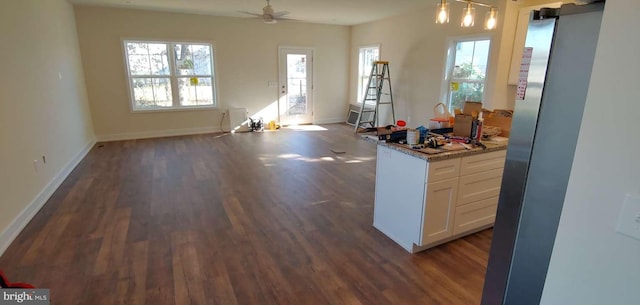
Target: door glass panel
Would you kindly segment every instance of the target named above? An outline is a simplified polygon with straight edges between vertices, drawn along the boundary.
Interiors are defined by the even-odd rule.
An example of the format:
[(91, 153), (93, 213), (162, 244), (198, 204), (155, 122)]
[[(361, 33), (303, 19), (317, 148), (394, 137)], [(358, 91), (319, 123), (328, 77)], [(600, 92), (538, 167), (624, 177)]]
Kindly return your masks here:
[(307, 114), (307, 98), (306, 94), (307, 90), (307, 59), (305, 54), (287, 54), (287, 83), (288, 91), (286, 99), (287, 103), (286, 107), (288, 115), (294, 115)]

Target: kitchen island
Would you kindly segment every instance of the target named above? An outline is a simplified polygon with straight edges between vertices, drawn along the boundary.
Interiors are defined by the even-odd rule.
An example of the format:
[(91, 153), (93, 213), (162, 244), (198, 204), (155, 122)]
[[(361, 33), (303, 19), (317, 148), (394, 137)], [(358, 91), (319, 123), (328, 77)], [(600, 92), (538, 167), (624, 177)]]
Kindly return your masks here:
[(486, 144), (487, 150), (477, 147), (470, 150), (461, 150), (430, 154), (411, 149), (401, 144), (379, 142), (377, 152), (376, 182), (373, 226), (410, 252), (414, 253), (493, 226), (501, 184), (507, 144)]

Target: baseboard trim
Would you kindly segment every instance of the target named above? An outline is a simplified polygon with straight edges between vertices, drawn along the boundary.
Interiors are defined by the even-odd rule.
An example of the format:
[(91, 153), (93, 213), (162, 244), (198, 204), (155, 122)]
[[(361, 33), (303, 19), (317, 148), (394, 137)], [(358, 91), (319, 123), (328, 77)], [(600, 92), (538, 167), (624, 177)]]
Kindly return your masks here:
[(27, 206), (18, 214), (4, 231), (0, 235), (0, 257), (15, 239), (18, 235), (37, 213), (44, 205), (62, 183), (89, 152), (96, 142), (95, 138), (91, 138), (81, 149), (53, 178)]
[(345, 117), (336, 117), (338, 118), (334, 118), (318, 119), (314, 120), (314, 124), (328, 124), (339, 123), (343, 123), (347, 120), (346, 119)]
[(222, 132), (219, 128), (213, 127), (200, 127), (196, 128), (173, 129), (165, 130), (149, 131), (126, 133), (99, 135), (96, 136), (98, 142), (105, 142), (114, 141), (129, 140), (140, 139), (153, 138), (175, 136), (189, 135), (211, 133), (215, 133)]

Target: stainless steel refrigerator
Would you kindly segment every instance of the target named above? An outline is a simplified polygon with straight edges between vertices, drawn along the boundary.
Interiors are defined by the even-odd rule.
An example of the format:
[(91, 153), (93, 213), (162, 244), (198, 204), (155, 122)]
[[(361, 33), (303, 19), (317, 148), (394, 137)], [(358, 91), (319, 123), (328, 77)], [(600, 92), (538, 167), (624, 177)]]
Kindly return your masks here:
[[(604, 6), (604, 1), (585, 5), (564, 5), (559, 9), (543, 9), (533, 12), (527, 34), (519, 84), (504, 173), (482, 299), (482, 305), (505, 304), (539, 304), (542, 293), (562, 209), (587, 95)], [(594, 139), (595, 146), (598, 140)]]

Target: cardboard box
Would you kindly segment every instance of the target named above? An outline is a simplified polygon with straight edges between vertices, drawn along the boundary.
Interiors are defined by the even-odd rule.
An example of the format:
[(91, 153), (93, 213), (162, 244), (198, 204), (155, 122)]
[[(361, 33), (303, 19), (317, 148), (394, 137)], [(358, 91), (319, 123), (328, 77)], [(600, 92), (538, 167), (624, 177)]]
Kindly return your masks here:
[(457, 114), (455, 117), (455, 122), (453, 128), (453, 135), (456, 136), (466, 137), (470, 137), (473, 121), (473, 117), (470, 115), (461, 114)]
[(509, 137), (512, 121), (513, 111), (508, 110), (497, 109), (491, 112), (487, 112), (483, 113), (484, 121), (484, 126), (493, 126), (498, 127), (502, 130), (500, 136)]
[(472, 115), (474, 112), (477, 116), (482, 110), (482, 103), (480, 102), (465, 102), (463, 108), (463, 114), (466, 115)]

